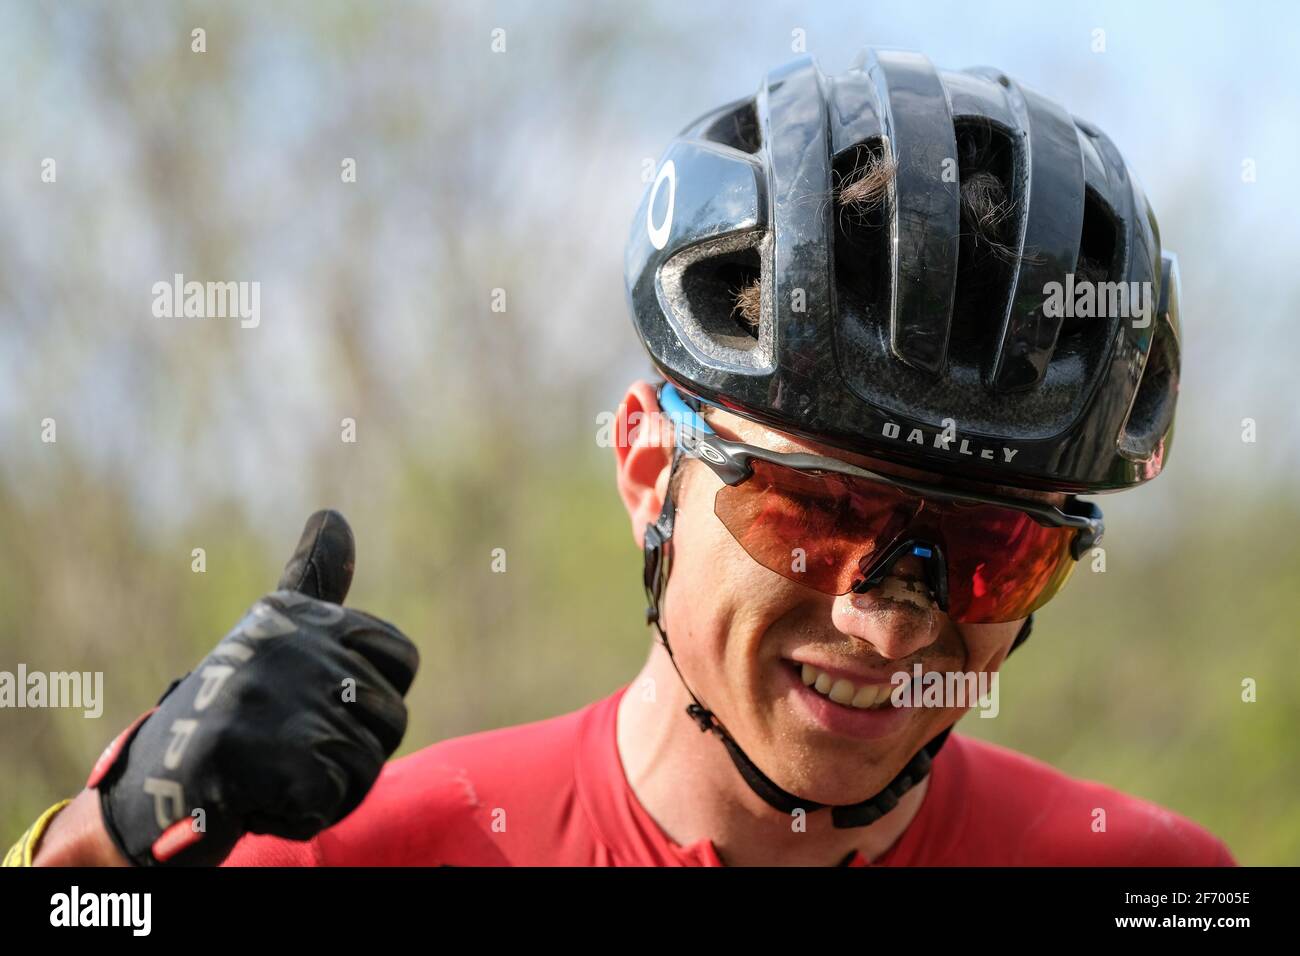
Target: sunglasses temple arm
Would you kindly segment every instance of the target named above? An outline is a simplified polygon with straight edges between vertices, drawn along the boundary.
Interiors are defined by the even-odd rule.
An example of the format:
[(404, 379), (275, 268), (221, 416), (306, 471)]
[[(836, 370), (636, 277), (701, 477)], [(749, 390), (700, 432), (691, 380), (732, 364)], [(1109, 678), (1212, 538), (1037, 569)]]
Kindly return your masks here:
[(1079, 561), (1087, 551), (1100, 543), (1104, 535), (1104, 521), (1102, 511), (1095, 503), (1076, 501), (1075, 505), (1082, 511), (1087, 513), (1078, 515), (1088, 521), (1088, 526), (1079, 530), (1070, 543), (1070, 552), (1075, 561)]

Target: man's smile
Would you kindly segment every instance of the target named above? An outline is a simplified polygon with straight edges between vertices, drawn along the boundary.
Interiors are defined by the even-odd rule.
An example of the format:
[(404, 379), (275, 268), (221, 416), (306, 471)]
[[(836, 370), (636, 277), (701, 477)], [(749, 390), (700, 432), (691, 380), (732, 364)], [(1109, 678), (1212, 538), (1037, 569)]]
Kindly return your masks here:
[(868, 679), (862, 676), (851, 676), (842, 671), (828, 671), (811, 664), (782, 658), (778, 667), (782, 695), (798, 719), (819, 731), (859, 739), (877, 739), (893, 734), (912, 718), (911, 709), (893, 707), (889, 697), (894, 688), (885, 674)]

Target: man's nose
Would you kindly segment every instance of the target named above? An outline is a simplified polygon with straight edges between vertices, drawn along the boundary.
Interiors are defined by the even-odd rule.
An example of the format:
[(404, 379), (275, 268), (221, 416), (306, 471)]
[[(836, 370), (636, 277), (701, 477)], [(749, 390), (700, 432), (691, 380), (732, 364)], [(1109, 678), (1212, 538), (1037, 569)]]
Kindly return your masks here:
[(942, 616), (927, 586), (924, 564), (918, 556), (910, 555), (899, 559), (880, 584), (861, 594), (850, 593), (836, 597), (832, 611), (832, 623), (841, 632), (865, 642), (884, 659), (893, 660), (906, 658), (934, 642), (942, 630)]

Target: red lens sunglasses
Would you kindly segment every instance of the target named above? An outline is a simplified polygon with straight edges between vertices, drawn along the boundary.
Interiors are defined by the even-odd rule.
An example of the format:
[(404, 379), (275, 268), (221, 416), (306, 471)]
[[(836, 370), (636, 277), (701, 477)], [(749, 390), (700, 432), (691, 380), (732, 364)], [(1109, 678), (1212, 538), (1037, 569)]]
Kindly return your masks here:
[(1101, 540), (1104, 525), (1098, 506), (1069, 497), (1064, 510), (1038, 502), (944, 488), (867, 470), (833, 458), (801, 453), (780, 453), (720, 437), (670, 383), (663, 383), (658, 392), (660, 407), (675, 427), (679, 452), (704, 462), (723, 482), (713, 501), (715, 514), (751, 559), (784, 577), (829, 595), (866, 592), (883, 581), (898, 560), (910, 555), (921, 559), (935, 603), (956, 622), (993, 623), (1021, 620), (1057, 594), (1084, 553)]

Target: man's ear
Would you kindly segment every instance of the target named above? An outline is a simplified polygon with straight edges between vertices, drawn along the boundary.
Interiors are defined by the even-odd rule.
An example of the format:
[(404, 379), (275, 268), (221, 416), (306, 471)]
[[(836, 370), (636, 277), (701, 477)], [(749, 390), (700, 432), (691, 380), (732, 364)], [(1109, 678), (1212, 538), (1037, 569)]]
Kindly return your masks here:
[(616, 418), (615, 443), (618, 490), (627, 510), (638, 547), (643, 546), (645, 529), (658, 518), (666, 494), (674, 443), (672, 426), (661, 413), (654, 386), (639, 379), (630, 386), (619, 407)]

